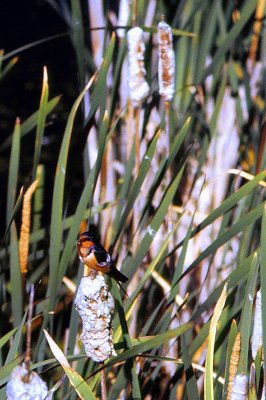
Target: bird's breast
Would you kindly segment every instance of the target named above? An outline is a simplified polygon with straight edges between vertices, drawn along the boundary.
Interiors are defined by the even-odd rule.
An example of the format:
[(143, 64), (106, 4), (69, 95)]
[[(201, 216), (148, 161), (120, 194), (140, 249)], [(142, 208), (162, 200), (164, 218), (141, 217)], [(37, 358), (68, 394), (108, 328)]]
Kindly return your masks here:
[(82, 257), (81, 261), (88, 267), (95, 270), (99, 271), (104, 272), (104, 273), (109, 271), (111, 266), (105, 265), (104, 266), (99, 264), (98, 263), (96, 259), (93, 252), (90, 253), (90, 254), (84, 257)]

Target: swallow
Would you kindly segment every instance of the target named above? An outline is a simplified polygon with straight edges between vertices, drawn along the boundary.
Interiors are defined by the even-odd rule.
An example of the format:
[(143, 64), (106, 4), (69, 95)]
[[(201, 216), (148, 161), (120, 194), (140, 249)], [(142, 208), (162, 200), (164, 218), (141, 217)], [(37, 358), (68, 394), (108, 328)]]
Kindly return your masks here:
[(116, 267), (113, 261), (111, 256), (99, 242), (96, 237), (89, 232), (84, 232), (78, 237), (77, 244), (77, 248), (79, 256), (80, 261), (84, 264), (90, 268), (107, 274), (118, 282), (122, 282), (124, 283), (128, 281), (128, 278), (119, 271)]

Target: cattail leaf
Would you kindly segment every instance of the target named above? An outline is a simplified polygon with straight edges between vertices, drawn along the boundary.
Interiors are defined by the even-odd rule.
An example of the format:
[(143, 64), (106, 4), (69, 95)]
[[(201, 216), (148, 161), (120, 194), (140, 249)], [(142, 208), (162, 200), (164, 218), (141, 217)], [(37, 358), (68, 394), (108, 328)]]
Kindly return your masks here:
[(185, 164), (184, 164), (177, 175), (173, 181), (169, 186), (154, 216), (151, 221), (143, 238), (136, 251), (136, 255), (131, 263), (130, 269), (135, 270), (137, 266), (141, 263), (161, 224), (164, 218), (173, 199), (179, 185), (185, 168)]
[(22, 319), (23, 311), (23, 297), (21, 273), (19, 255), (19, 244), (17, 234), (16, 226), (14, 221), (11, 226), (10, 243), (10, 280), (12, 291), (11, 303), (12, 307), (13, 323), (14, 328), (19, 325)]
[[(259, 181), (263, 181), (266, 176), (266, 171), (262, 171), (261, 173), (257, 175), (254, 179), (248, 182), (222, 202), (222, 204), (209, 214), (192, 232), (191, 237), (194, 237), (198, 233), (209, 225), (236, 205), (241, 199), (245, 197), (255, 189), (259, 185)], [(177, 246), (177, 248), (183, 244), (182, 240)]]
[(104, 55), (103, 62), (99, 71), (96, 83), (93, 91), (91, 97), (91, 104), (89, 114), (86, 120), (90, 120), (93, 115), (95, 114), (96, 110), (100, 107), (102, 111), (106, 110), (106, 85), (107, 75), (112, 59), (114, 50), (115, 42), (115, 35), (112, 35), (110, 42), (108, 46), (105, 51)]
[[(266, 204), (264, 207), (263, 214), (261, 230), (261, 263), (260, 272), (261, 292), (262, 315), (262, 320), (263, 342), (263, 349), (266, 349)], [(266, 358), (264, 354), (264, 372), (266, 369)]]
[(206, 248), (200, 255), (186, 270), (181, 276), (178, 281), (180, 281), (190, 272), (202, 261), (207, 257), (214, 252), (221, 246), (242, 231), (251, 224), (262, 216), (264, 204), (262, 203), (253, 209), (232, 226), (224, 233), (220, 234), (217, 239), (213, 241), (213, 243)]
[(152, 141), (141, 163), (138, 175), (136, 179), (132, 185), (131, 184), (131, 189), (127, 197), (127, 204), (125, 209), (122, 215), (116, 232), (114, 232), (114, 243), (115, 243), (125, 227), (125, 222), (134, 205), (135, 201), (139, 194), (143, 183), (149, 171), (151, 166), (151, 162), (156, 150), (156, 147), (160, 133), (161, 132), (157, 132)]
[(188, 399), (195, 400), (199, 400), (199, 397), (197, 383), (196, 379), (192, 365), (192, 361), (190, 356), (189, 354), (187, 341), (185, 335), (181, 335), (181, 342), (182, 360), (184, 364), (184, 369), (186, 376), (186, 391)]
[(93, 77), (78, 97), (75, 102), (71, 110), (66, 126), (58, 160), (54, 185), (53, 194), (51, 219), (50, 234), (50, 241), (49, 264), (50, 269), (49, 282), (50, 306), (52, 308), (54, 307), (58, 283), (58, 267), (61, 249), (61, 245), (63, 226), (62, 228), (63, 206), (63, 202), (65, 182), (65, 178), (69, 148), (74, 122), (78, 108), (87, 91), (92, 84), (94, 79)]
[(12, 69), (17, 63), (19, 59), (18, 57), (13, 57), (4, 67), (2, 70), (2, 63), (1, 61), (0, 70), (0, 80), (2, 80)]
[[(1, 367), (0, 372), (0, 384), (1, 386), (5, 384), (9, 379), (11, 373), (14, 368), (21, 363), (24, 357), (25, 356), (21, 355), (13, 359), (8, 363)], [(5, 388), (4, 388), (3, 392), (0, 391), (0, 395), (2, 399), (6, 398), (1, 396), (5, 396)]]
[(13, 328), (13, 329), (0, 338), (0, 348), (2, 348), (11, 338), (16, 332), (17, 330), (17, 328)]
[(11, 221), (11, 217), (14, 207), (15, 203), (17, 186), (18, 174), (20, 155), (20, 145), (21, 127), (20, 120), (17, 118), (14, 129), (12, 139), (12, 143), (10, 159), (9, 165), (8, 182), (7, 208), (6, 219), (6, 228)]
[(256, 7), (257, 2), (251, 2), (247, 0), (244, 3), (240, 12), (241, 17), (238, 22), (234, 24), (223, 41), (220, 45), (216, 53), (215, 54), (211, 63), (205, 71), (204, 78), (214, 71), (219, 69), (226, 53), (231, 47), (237, 37), (243, 29), (254, 11)]
[(112, 358), (106, 365), (106, 367), (112, 366), (119, 362), (124, 361), (128, 359), (136, 356), (157, 347), (164, 343), (168, 343), (170, 339), (174, 338), (178, 338), (181, 334), (187, 331), (192, 328), (193, 324), (192, 323), (188, 323), (183, 325), (178, 328), (172, 330), (168, 330), (167, 332), (154, 336), (141, 337), (135, 340), (139, 344), (134, 345), (129, 349), (125, 351), (116, 357)]
[[(38, 118), (39, 111), (36, 111), (21, 124), (21, 138), (28, 134), (30, 132), (36, 127)], [(46, 116), (50, 114), (52, 112), (59, 102), (61, 97), (57, 96), (58, 97), (55, 97), (49, 101), (48, 100), (46, 111)], [(10, 146), (12, 142), (12, 138), (10, 137), (6, 139), (0, 147), (0, 150), (4, 150)]]
[(48, 105), (49, 89), (48, 82), (47, 69), (48, 68), (44, 67), (43, 72), (43, 80), (42, 91), (40, 101), (38, 114), (37, 119), (36, 136), (35, 141), (35, 145), (33, 165), (33, 171), (32, 176), (34, 181), (36, 178), (37, 167), (39, 162), (41, 150), (42, 140), (44, 134), (46, 115), (47, 117), (48, 111), (47, 109)]
[(82, 377), (71, 367), (62, 351), (61, 350), (54, 341), (47, 331), (44, 330), (44, 333), (49, 345), (52, 352), (64, 370), (69, 379), (70, 382), (79, 396), (83, 400), (97, 400), (93, 393), (90, 387)]
[(26, 312), (23, 317), (17, 330), (14, 338), (12, 342), (12, 346), (11, 346), (5, 361), (5, 365), (9, 364), (10, 362), (18, 357), (18, 352), (20, 343), (22, 342), (23, 328), (24, 328), (27, 315), (27, 312)]
[(238, 374), (248, 375), (248, 359), (249, 347), (250, 335), (252, 323), (252, 313), (255, 291), (257, 280), (259, 264), (257, 254), (255, 251), (254, 256), (249, 273), (246, 289), (243, 303), (244, 305), (241, 315), (240, 327), (241, 341), (241, 349), (239, 365), (238, 370)]
[[(254, 256), (254, 253), (247, 258), (242, 260), (238, 267), (234, 270), (231, 273), (221, 284), (217, 286), (210, 295), (199, 307), (192, 315), (193, 319), (199, 317), (203, 312), (208, 310), (218, 299), (219, 295), (221, 292), (222, 288), (227, 281), (228, 283), (228, 290), (234, 288), (235, 286), (240, 284), (247, 279), (247, 277), (250, 267), (252, 261)], [(257, 250), (257, 251), (259, 255), (259, 250)]]
[(77, 61), (78, 71), (80, 83), (83, 86), (85, 82), (85, 55), (84, 57), (86, 47), (85, 44), (85, 40), (84, 31), (82, 27), (83, 25), (83, 19), (82, 14), (81, 5), (79, 1), (72, 0), (70, 1), (71, 13), (71, 22), (70, 26), (71, 30), (71, 38), (76, 55)]
[(207, 353), (205, 366), (204, 385), (204, 400), (214, 400), (213, 383), (213, 362), (214, 350), (216, 331), (218, 322), (225, 304), (226, 299), (226, 295), (227, 285), (225, 285), (222, 292), (220, 297), (215, 307), (212, 318), (210, 323), (209, 338)]
[(61, 281), (66, 270), (71, 256), (76, 245), (76, 238), (79, 231), (79, 227), (81, 222), (84, 217), (84, 213), (88, 204), (92, 204), (92, 200), (95, 187), (99, 174), (105, 148), (108, 129), (110, 122), (107, 111), (104, 116), (100, 132), (98, 147), (98, 153), (97, 158), (95, 164), (93, 168), (89, 174), (82, 193), (77, 207), (75, 215), (72, 221), (66, 242), (60, 260), (58, 275), (59, 277), (59, 282)]

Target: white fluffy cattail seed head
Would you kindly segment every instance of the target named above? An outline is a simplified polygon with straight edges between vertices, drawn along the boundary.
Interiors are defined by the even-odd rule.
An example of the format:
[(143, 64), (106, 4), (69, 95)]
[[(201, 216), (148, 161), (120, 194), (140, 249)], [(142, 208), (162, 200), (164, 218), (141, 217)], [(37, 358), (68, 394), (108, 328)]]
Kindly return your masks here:
[(261, 295), (261, 290), (258, 290), (256, 297), (255, 306), (254, 323), (254, 327), (252, 336), (251, 341), (251, 351), (253, 360), (255, 360), (257, 352), (260, 346), (262, 346), (262, 316)]
[(234, 380), (231, 397), (231, 400), (246, 400), (246, 398), (248, 391), (248, 376), (246, 375), (241, 374), (237, 374)]
[(116, 355), (113, 344), (111, 321), (111, 317), (114, 310), (114, 302), (106, 284), (103, 276), (91, 274), (91, 275), (82, 278), (78, 289), (75, 301), (75, 305), (82, 320), (83, 328), (81, 337), (87, 356), (98, 362), (102, 362), (112, 356)]
[(175, 84), (174, 80), (175, 78), (175, 56), (173, 48), (173, 43), (172, 32), (171, 28), (168, 24), (163, 21), (158, 24), (158, 41), (159, 55), (158, 68), (159, 90), (159, 94), (163, 97), (165, 101), (170, 101), (174, 98)]
[(28, 376), (28, 371), (25, 366), (26, 365), (22, 365), (14, 368), (11, 374), (10, 379), (7, 384), (6, 390), (7, 400), (15, 400), (19, 399), (24, 400), (41, 400), (48, 399), (48, 391), (46, 383), (40, 378), (36, 372), (31, 371)]
[(138, 27), (134, 27), (128, 31), (127, 35), (128, 55), (128, 65), (129, 67), (128, 72), (128, 76), (129, 96), (131, 100), (133, 107), (139, 107), (149, 94), (150, 89), (148, 84), (145, 79), (146, 72), (144, 64), (144, 55), (145, 47), (143, 37), (143, 33), (142, 29)]

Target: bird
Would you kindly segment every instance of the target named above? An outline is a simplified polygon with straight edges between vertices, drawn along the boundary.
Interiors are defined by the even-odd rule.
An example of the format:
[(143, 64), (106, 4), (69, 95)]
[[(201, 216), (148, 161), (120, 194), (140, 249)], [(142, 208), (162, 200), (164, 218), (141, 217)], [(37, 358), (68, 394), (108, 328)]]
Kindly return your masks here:
[(124, 283), (128, 281), (128, 278), (119, 271), (116, 267), (109, 252), (101, 245), (96, 236), (87, 231), (80, 234), (77, 240), (77, 248), (79, 256), (80, 261), (91, 269), (99, 271), (108, 275), (119, 283), (120, 282)]

